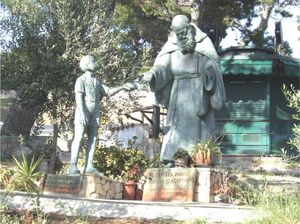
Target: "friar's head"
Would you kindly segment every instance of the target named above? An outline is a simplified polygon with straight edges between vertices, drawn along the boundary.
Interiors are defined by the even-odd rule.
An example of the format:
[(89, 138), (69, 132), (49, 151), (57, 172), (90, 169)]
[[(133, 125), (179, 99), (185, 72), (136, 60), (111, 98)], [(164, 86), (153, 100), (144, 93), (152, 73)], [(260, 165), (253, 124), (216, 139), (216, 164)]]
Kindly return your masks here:
[(176, 34), (177, 40), (178, 45), (183, 54), (184, 53), (190, 53), (194, 51), (196, 44), (195, 36), (196, 32), (195, 29), (190, 23), (189, 18), (184, 15), (178, 15), (173, 18), (171, 27), (172, 31)]

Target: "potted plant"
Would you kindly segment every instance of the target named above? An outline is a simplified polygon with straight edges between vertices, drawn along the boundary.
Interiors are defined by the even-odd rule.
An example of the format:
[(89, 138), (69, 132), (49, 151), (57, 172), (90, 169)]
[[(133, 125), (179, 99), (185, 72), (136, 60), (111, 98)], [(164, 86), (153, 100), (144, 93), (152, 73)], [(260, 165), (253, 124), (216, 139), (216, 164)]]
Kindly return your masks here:
[(209, 166), (217, 165), (219, 162), (221, 158), (221, 153), (220, 146), (221, 142), (219, 137), (217, 138), (211, 138), (206, 141), (197, 143), (191, 153), (192, 154), (192, 158), (194, 165), (199, 167), (204, 166), (206, 167)]
[(123, 183), (123, 193), (122, 197), (123, 199), (132, 200), (136, 199), (137, 184), (138, 178), (139, 168), (137, 165), (133, 165), (135, 166), (129, 168), (129, 170), (123, 172), (122, 178), (124, 182)]
[(141, 189), (137, 189), (137, 184), (142, 175), (143, 171), (145, 170), (148, 165), (149, 162), (144, 153), (140, 150), (132, 148), (128, 148), (124, 150), (127, 158), (124, 162), (124, 165), (123, 170), (121, 173), (121, 178), (123, 181), (123, 199), (134, 200), (141, 200), (142, 194)]
[(179, 148), (177, 152), (175, 153), (173, 157), (174, 159), (174, 163), (175, 167), (188, 167), (190, 164), (191, 157), (187, 150), (183, 149), (184, 148)]
[(111, 146), (108, 148), (101, 148), (97, 149), (94, 159), (94, 166), (102, 172), (107, 176), (111, 178), (115, 179), (121, 182), (123, 186), (123, 194), (121, 198), (131, 200), (140, 200), (142, 196), (142, 189), (137, 187), (140, 179), (143, 175), (145, 169), (151, 166), (151, 160), (147, 158), (145, 153), (134, 146), (134, 141), (130, 141), (127, 148), (123, 149), (118, 145)]

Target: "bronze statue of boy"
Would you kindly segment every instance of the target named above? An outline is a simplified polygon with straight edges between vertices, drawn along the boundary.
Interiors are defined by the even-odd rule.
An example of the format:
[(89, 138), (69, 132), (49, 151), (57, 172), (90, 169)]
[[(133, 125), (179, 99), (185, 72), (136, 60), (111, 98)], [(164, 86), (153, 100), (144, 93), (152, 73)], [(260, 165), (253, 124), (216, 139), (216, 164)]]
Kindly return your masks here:
[(96, 173), (101, 174), (92, 164), (96, 145), (96, 141), (100, 124), (100, 101), (104, 96), (109, 97), (117, 93), (122, 90), (127, 90), (129, 91), (137, 88), (135, 84), (127, 83), (121, 86), (111, 88), (105, 85), (96, 77), (94, 72), (98, 69), (98, 65), (94, 57), (90, 55), (85, 55), (80, 62), (80, 67), (84, 73), (84, 74), (77, 78), (75, 86), (75, 94), (76, 106), (74, 123), (75, 127), (75, 134), (71, 149), (71, 166), (69, 170), (69, 174), (79, 174), (80, 172), (77, 167), (80, 145), (85, 132), (87, 132), (88, 138), (87, 140), (86, 153), (85, 173)]

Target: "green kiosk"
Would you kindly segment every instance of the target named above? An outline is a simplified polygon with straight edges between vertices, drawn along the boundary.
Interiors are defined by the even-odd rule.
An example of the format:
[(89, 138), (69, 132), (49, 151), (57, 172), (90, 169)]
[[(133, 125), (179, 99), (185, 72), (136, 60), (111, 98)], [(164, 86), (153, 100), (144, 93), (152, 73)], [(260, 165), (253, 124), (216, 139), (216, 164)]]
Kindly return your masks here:
[(291, 118), (292, 111), (288, 106), (282, 91), (283, 84), (289, 85), (292, 84), (299, 90), (300, 78), (300, 59), (280, 56), (272, 50), (264, 48), (235, 48), (226, 49), (219, 53), (226, 92), (227, 101), (221, 110), (216, 112), (216, 127), (218, 133), (224, 133), (224, 137), (222, 145), (222, 151), (224, 155), (243, 155), (256, 156), (263, 155), (268, 156), (281, 154), (281, 148), (285, 146), (288, 139), (291, 135), (291, 129), (295, 121)]

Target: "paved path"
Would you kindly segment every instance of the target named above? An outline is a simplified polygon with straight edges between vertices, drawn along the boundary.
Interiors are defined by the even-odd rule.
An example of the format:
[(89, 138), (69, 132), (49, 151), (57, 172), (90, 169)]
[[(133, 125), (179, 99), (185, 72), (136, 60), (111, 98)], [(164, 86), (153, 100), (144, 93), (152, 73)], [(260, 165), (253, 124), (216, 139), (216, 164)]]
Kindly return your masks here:
[[(131, 201), (122, 200), (86, 199), (63, 196), (60, 197), (52, 195), (43, 195), (40, 199), (40, 208), (47, 213), (54, 213), (62, 215), (82, 217), (83, 216), (111, 218), (127, 218), (132, 217), (136, 218), (151, 219), (163, 218), (177, 220), (184, 220), (205, 219), (210, 223), (242, 223), (247, 220), (259, 218), (263, 214), (253, 208), (221, 204), (186, 203), (180, 202), (175, 203), (167, 202), (153, 202)], [(34, 199), (25, 193), (21, 192), (17, 192), (13, 195), (9, 196), (5, 195), (5, 192), (1, 192), (1, 200), (5, 200), (9, 203), (9, 208), (21, 210), (34, 210)]]

